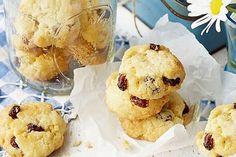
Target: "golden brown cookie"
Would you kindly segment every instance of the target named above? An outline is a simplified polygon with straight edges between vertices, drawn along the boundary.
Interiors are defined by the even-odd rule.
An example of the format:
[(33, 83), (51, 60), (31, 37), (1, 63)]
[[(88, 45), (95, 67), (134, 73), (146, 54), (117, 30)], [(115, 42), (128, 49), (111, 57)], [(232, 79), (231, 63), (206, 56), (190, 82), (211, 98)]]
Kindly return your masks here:
[(171, 110), (167, 109), (163, 109), (161, 112), (156, 115), (143, 120), (137, 120), (133, 121), (126, 119), (120, 119), (120, 120), (122, 127), (127, 134), (128, 135), (133, 138), (138, 139), (150, 141), (154, 142), (155, 141), (162, 135), (172, 127), (176, 124), (183, 124), (183, 120), (175, 115)]
[(132, 47), (125, 52), (119, 71), (120, 74), (124, 75), (127, 82), (127, 89), (129, 93), (140, 98), (145, 99), (157, 99), (169, 94), (175, 91), (180, 88), (183, 81), (185, 77), (185, 73), (184, 68), (182, 64), (175, 55), (173, 55), (169, 49), (164, 46), (160, 45), (150, 44), (145, 45), (141, 45)]
[(198, 133), (196, 137), (196, 142), (198, 147), (201, 152), (209, 156), (210, 157), (228, 157), (236, 153), (236, 126), (235, 128), (236, 120), (236, 104), (228, 104), (226, 105), (222, 105), (218, 106), (214, 109), (211, 112), (205, 130)]
[(50, 80), (54, 78), (59, 75), (59, 74), (67, 71), (69, 67), (68, 59), (66, 55), (59, 49), (53, 49), (51, 48), (45, 51), (39, 48), (35, 48), (37, 49), (32, 52), (18, 51), (16, 53), (19, 58), (20, 65), (19, 70), (25, 77), (31, 80), (37, 80), (41, 81)]
[(12, 157), (45, 157), (49, 155), (54, 151), (61, 147), (63, 143), (64, 139), (64, 134), (66, 130), (66, 125), (64, 121), (59, 113), (53, 109), (51, 105), (47, 103), (27, 103), (29, 104), (17, 105), (11, 105), (6, 107), (0, 111), (0, 146)]
[(163, 106), (167, 103), (169, 99), (168, 96), (164, 96), (163, 98), (150, 100), (142, 100), (137, 97), (130, 95), (126, 89), (126, 91), (122, 91), (118, 88), (117, 84), (119, 75), (118, 72), (113, 72), (107, 80), (106, 85), (107, 86), (106, 93), (106, 102), (108, 106), (109, 109), (117, 115), (120, 119), (124, 119), (135, 120), (145, 119), (158, 113), (161, 111)]
[(166, 105), (167, 108), (171, 110), (174, 114), (180, 118), (184, 117), (183, 116), (183, 112), (185, 108), (185, 106), (186, 106), (184, 101), (182, 97), (176, 92), (174, 92), (168, 95), (169, 99), (169, 100)]
[(73, 56), (80, 64), (85, 65), (93, 65), (105, 63), (108, 57), (109, 47), (100, 50), (95, 47), (89, 42), (85, 40), (80, 36), (75, 42), (70, 44), (65, 50), (65, 52), (71, 53)]
[[(48, 1), (42, 0), (34, 1), (36, 0), (21, 0), (19, 8), (20, 15), (16, 18), (15, 26), (17, 34), (26, 38), (30, 41), (35, 45), (39, 47), (45, 48), (53, 45), (59, 48), (64, 48), (68, 44), (71, 37), (78, 36), (80, 29), (80, 22), (75, 19), (71, 19), (71, 17), (79, 13), (83, 10), (81, 1), (67, 0), (68, 1), (60, 0), (52, 0)], [(26, 27), (28, 29), (23, 29)]]

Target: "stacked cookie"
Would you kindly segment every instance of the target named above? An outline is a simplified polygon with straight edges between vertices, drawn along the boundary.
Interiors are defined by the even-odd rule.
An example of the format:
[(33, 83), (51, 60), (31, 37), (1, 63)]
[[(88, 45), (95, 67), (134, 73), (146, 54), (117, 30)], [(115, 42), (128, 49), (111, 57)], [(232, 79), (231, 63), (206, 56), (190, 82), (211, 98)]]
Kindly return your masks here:
[(161, 45), (150, 44), (146, 45), (134, 46), (125, 52), (119, 71), (111, 74), (106, 83), (107, 88), (106, 91), (106, 102), (110, 110), (116, 114), (119, 118), (122, 126), (126, 133), (131, 137), (151, 141), (155, 141), (171, 127), (178, 123), (183, 124), (184, 120), (183, 115), (189, 111), (189, 109), (184, 101), (179, 94), (174, 91), (180, 88), (185, 76), (185, 72), (183, 66), (179, 60), (171, 53), (169, 49)]
[(202, 153), (210, 157), (228, 157), (233, 155), (236, 154), (236, 129), (235, 125), (236, 123), (236, 105), (235, 103), (233, 104), (221, 105), (212, 110), (208, 119), (208, 122), (204, 131), (200, 131), (197, 135), (196, 138), (196, 142), (199, 149)]
[[(71, 58), (77, 59), (75, 60), (84, 65), (105, 63), (108, 55), (110, 40), (112, 36), (112, 23), (110, 10), (106, 8), (101, 8), (96, 10), (92, 10), (91, 7), (99, 4), (97, 0), (82, 1), (66, 0), (52, 0), (48, 1), (40, 0), (20, 0), (19, 13), (14, 20), (15, 34), (11, 37), (13, 45), (16, 51), (16, 55), (19, 62), (19, 71), (27, 78), (31, 80), (47, 81), (56, 78), (59, 74), (68, 72), (70, 69)], [(74, 16), (79, 14), (81, 16)], [(87, 11), (86, 8), (90, 8)]]

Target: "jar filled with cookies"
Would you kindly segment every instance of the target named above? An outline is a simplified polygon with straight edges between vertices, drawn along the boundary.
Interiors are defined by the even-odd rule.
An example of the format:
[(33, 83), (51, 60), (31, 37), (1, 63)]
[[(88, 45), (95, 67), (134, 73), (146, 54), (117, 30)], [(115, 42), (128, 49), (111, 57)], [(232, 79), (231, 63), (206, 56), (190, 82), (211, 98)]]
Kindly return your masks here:
[(5, 19), (8, 44), (8, 51), (11, 65), (15, 71), (26, 83), (39, 90), (54, 94), (65, 94), (70, 92), (73, 86), (73, 69), (89, 65), (94, 65), (101, 64), (112, 61), (114, 55), (113, 51), (114, 39), (114, 31), (116, 12), (116, 0), (4, 0)]

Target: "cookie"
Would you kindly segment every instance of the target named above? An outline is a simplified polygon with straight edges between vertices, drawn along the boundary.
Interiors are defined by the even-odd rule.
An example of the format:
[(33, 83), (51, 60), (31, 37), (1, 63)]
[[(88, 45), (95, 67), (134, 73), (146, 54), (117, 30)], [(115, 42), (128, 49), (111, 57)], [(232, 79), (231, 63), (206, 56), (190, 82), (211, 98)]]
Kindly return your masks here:
[(76, 60), (82, 65), (93, 65), (105, 63), (108, 57), (109, 47), (100, 50), (95, 47), (89, 42), (84, 39), (80, 36), (75, 42), (75, 43), (70, 44), (65, 50), (65, 52), (71, 53)]
[(183, 124), (183, 120), (175, 115), (171, 110), (167, 109), (163, 109), (162, 111), (154, 116), (148, 118), (143, 120), (137, 120), (133, 121), (126, 119), (120, 119), (121, 125), (125, 132), (131, 137), (137, 139), (150, 141), (154, 142), (155, 141), (162, 135), (172, 127), (176, 124)]
[(184, 125), (186, 126), (192, 122), (194, 117), (195, 109), (196, 105), (191, 105), (190, 107), (187, 105), (186, 105), (184, 110), (183, 113), (183, 117)]
[[(109, 52), (111, 51), (112, 45), (112, 41), (111, 41), (113, 33), (113, 23), (110, 8), (106, 6), (102, 6), (104, 7), (96, 7), (96, 9), (88, 9), (83, 11), (78, 17), (74, 17), (78, 22), (79, 20), (81, 25), (80, 34), (77, 39), (72, 42), (67, 46), (68, 52), (70, 52), (74, 57), (77, 61), (83, 65), (89, 65), (100, 64), (105, 63), (110, 56)], [(92, 7), (94, 3), (91, 2)]]
[(68, 71), (69, 67), (68, 60), (67, 56), (59, 49), (53, 49), (51, 48), (47, 50), (43, 50), (39, 48), (38, 47), (35, 51), (37, 52), (32, 52), (17, 51), (16, 53), (19, 58), (20, 65), (19, 68), (20, 73), (24, 75), (27, 78), (31, 80), (35, 80), (44, 81), (53, 79), (61, 73)]
[(119, 71), (120, 74), (125, 75), (128, 83), (127, 89), (129, 93), (140, 98), (145, 99), (157, 99), (169, 94), (175, 91), (180, 88), (183, 81), (185, 77), (185, 73), (184, 68), (182, 64), (177, 57), (172, 54), (169, 49), (161, 45), (148, 44), (150, 45), (143, 45), (135, 46), (127, 50), (124, 55)]
[(143, 100), (129, 94), (127, 90), (125, 91), (121, 91), (117, 86), (118, 76), (119, 76), (118, 72), (115, 72), (111, 74), (106, 83), (107, 88), (106, 91), (106, 102), (110, 111), (114, 112), (120, 119), (124, 119), (135, 120), (145, 119), (158, 113), (162, 110), (162, 107), (169, 101), (168, 96), (164, 96), (163, 98), (150, 100)]
[(184, 113), (183, 114), (186, 104), (182, 97), (176, 92), (174, 92), (168, 95), (169, 99), (169, 100), (165, 106), (167, 108), (171, 110), (177, 117), (182, 118)]
[(18, 50), (23, 51), (28, 51), (38, 53), (44, 53), (40, 50), (42, 50), (42, 48), (40, 48), (35, 45), (25, 37), (24, 36), (16, 35), (12, 35), (12, 36), (11, 40), (14, 47), (15, 48)]
[[(68, 0), (67, 1), (61, 0), (49, 0), (51, 1), (41, 0), (37, 1), (33, 0), (22, 0), (19, 7), (19, 12), (22, 14), (16, 18), (15, 27), (17, 31), (16, 31), (19, 35), (23, 36), (37, 46), (45, 48), (53, 45), (59, 48), (64, 48), (68, 43), (71, 39), (70, 38), (75, 36), (79, 34), (80, 29), (80, 25), (79, 21), (76, 21), (70, 18), (75, 15), (82, 11), (82, 5), (80, 1)], [(33, 29), (22, 29), (29, 25), (29, 21), (33, 24), (30, 28), (35, 28)], [(23, 34), (17, 30), (22, 30), (25, 32)], [(31, 19), (31, 20), (24, 20), (26, 19)]]
[(113, 33), (113, 28), (112, 13), (109, 7), (103, 7), (105, 8), (101, 8), (94, 10), (96, 11), (89, 11), (83, 14), (87, 14), (87, 19), (82, 16), (84, 18), (80, 20), (81, 22), (81, 34), (84, 40), (88, 41), (90, 43), (95, 47), (98, 49), (103, 49), (108, 46), (111, 41), (111, 40)]
[(225, 105), (222, 105), (217, 107), (211, 111), (205, 130), (198, 133), (196, 137), (196, 142), (198, 147), (201, 152), (211, 157), (227, 157), (232, 155), (236, 153), (236, 126), (235, 128), (236, 120), (236, 104), (229, 104)]
[(38, 22), (34, 19), (31, 17), (27, 15), (20, 15), (15, 19), (14, 26), (16, 31), (18, 35), (25, 38), (26, 39), (31, 39), (34, 34), (34, 33), (38, 28)]
[(61, 147), (63, 143), (64, 139), (64, 134), (66, 130), (66, 125), (64, 121), (59, 113), (53, 109), (51, 105), (46, 103), (27, 103), (29, 104), (17, 105), (11, 105), (6, 107), (0, 111), (0, 146), (12, 157), (45, 157), (49, 155), (54, 151)]
[(183, 119), (183, 123), (185, 126), (192, 122), (194, 111), (194, 105), (190, 106), (188, 106), (184, 100), (177, 92), (174, 92), (168, 95), (169, 99), (169, 101), (165, 104), (164, 108), (171, 110), (176, 116), (182, 119)]

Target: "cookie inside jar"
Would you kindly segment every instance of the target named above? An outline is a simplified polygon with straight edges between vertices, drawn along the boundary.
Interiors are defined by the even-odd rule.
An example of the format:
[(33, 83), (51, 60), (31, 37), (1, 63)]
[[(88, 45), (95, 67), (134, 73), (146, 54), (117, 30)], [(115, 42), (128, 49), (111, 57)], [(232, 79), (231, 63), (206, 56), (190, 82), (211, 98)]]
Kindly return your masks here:
[[(103, 5), (105, 6), (92, 7), (84, 10), (80, 13), (68, 20), (67, 22), (75, 21), (75, 23), (79, 23), (80, 27), (79, 32), (75, 32), (78, 34), (73, 34), (73, 38), (68, 39), (69, 44), (66, 45), (65, 51), (72, 55), (74, 59), (78, 61), (82, 65), (93, 65), (105, 63), (107, 61), (111, 58), (109, 52), (111, 52), (112, 46), (113, 26), (112, 28), (113, 22), (111, 17), (112, 13), (110, 6)], [(66, 24), (64, 24), (60, 29), (62, 31)]]
[[(15, 4), (17, 9), (15, 9), (17, 13), (11, 19), (11, 23), (12, 27), (10, 31), (9, 39), (11, 47), (14, 51), (14, 55), (12, 55), (11, 62), (18, 74), (27, 80), (32, 81), (37, 81), (37, 85), (44, 81), (44, 86), (50, 86), (50, 83), (57, 81), (57, 85), (64, 81), (63, 87), (66, 84), (72, 86), (73, 78), (73, 70), (76, 68), (91, 65), (102, 64), (112, 59), (114, 20), (113, 12), (116, 11), (112, 1), (98, 0), (40, 0), (36, 1), (32, 0), (18, 0)], [(10, 7), (5, 10), (10, 12)]]

